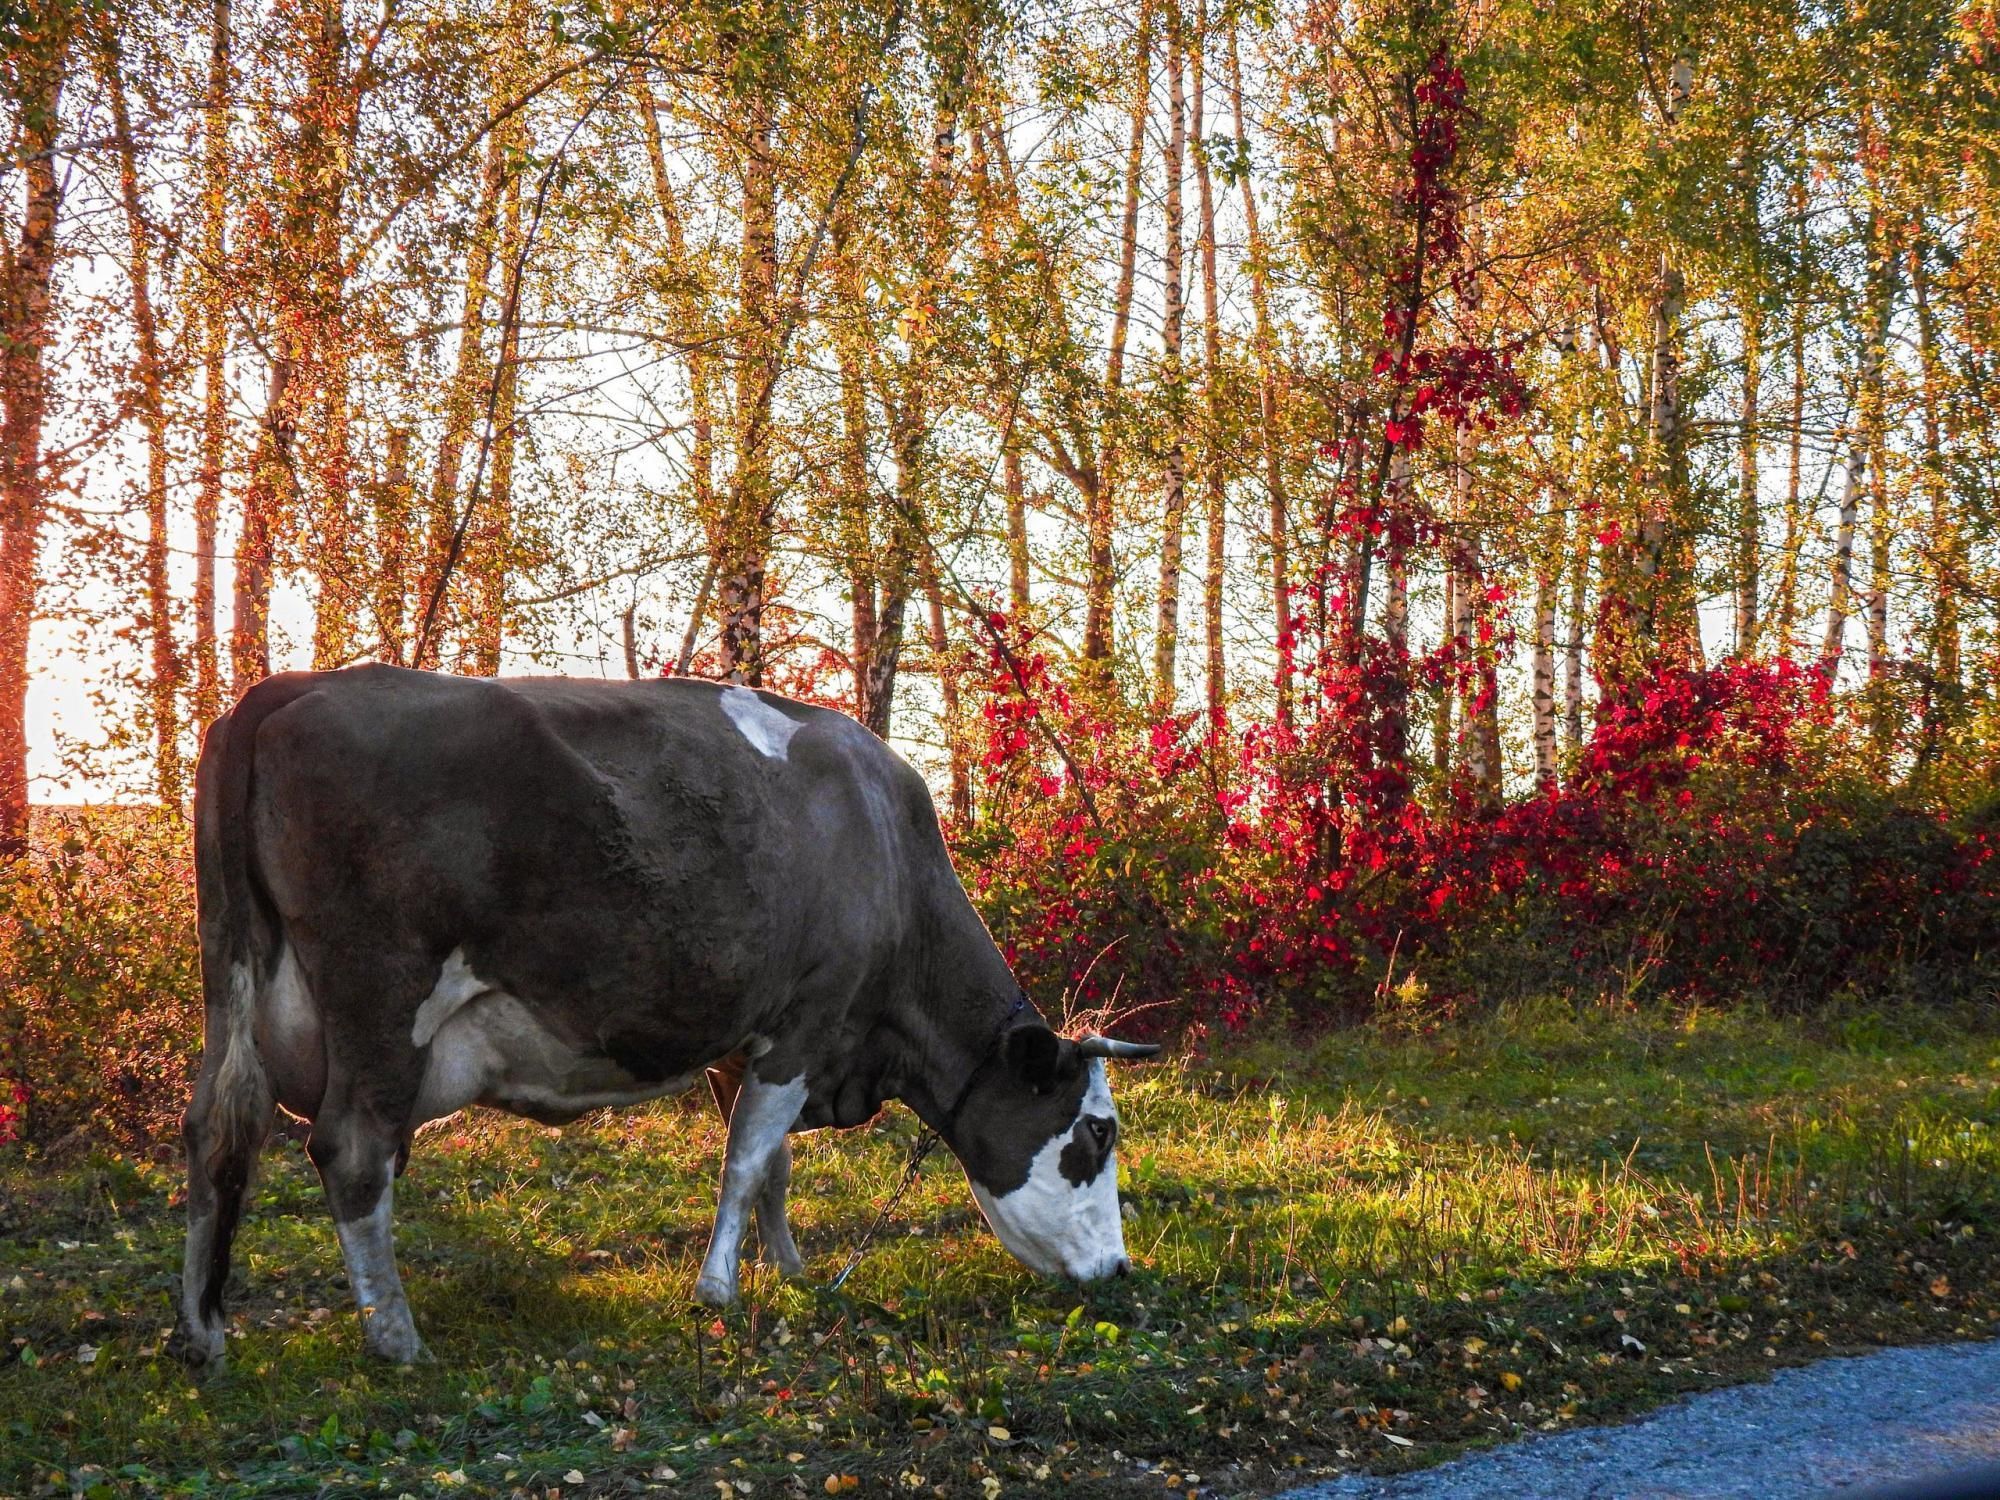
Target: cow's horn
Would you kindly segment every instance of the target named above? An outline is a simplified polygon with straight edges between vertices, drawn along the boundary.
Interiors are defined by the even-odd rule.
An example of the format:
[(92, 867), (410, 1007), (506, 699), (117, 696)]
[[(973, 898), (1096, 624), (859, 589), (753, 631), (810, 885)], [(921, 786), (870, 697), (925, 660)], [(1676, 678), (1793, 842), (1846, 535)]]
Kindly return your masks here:
[(1162, 1044), (1135, 1043), (1089, 1033), (1078, 1041), (1078, 1052), (1081, 1057), (1135, 1060), (1158, 1056), (1163, 1050)]

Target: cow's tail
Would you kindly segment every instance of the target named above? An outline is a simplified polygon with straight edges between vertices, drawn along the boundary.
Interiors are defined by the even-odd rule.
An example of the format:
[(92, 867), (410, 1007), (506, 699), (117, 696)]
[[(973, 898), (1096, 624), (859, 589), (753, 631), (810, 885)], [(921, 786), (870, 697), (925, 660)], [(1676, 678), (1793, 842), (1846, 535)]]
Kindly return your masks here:
[(257, 873), (250, 817), (257, 731), (265, 719), (297, 697), (310, 680), (279, 678), (260, 684), (211, 725), (204, 738), (196, 779), (195, 842), (200, 941), (206, 1017), (202, 1071), (184, 1123), (190, 1173), (190, 1207), (208, 1223), (191, 1239), (188, 1271), (199, 1316), (205, 1321), (218, 1318), (233, 1231), (274, 1111), (275, 1097), (254, 1040), (257, 1000), (273, 977), (283, 945), (279, 918)]

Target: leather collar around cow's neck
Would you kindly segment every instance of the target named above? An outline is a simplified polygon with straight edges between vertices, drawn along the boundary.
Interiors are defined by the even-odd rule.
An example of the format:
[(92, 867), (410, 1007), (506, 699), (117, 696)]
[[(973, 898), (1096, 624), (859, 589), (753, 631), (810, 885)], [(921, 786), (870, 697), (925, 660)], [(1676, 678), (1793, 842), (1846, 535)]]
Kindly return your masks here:
[(956, 1134), (957, 1121), (974, 1088), (989, 1066), (999, 1055), (1005, 1038), (1019, 1016), (1027, 1007), (1026, 993), (1019, 993), (1006, 1014), (999, 1023), (941, 1121), (941, 1133), (951, 1137)]

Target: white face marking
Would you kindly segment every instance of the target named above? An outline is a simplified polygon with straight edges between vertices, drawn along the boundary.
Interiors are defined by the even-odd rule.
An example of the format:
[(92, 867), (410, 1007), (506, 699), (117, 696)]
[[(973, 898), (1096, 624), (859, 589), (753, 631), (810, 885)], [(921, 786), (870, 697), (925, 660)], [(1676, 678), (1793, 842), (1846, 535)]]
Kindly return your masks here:
[[(975, 1180), (971, 1183), (976, 1201), (1002, 1244), (1028, 1267), (1047, 1275), (1065, 1275), (1084, 1282), (1114, 1274), (1126, 1258), (1117, 1186), (1116, 1152), (1112, 1150), (1097, 1177), (1079, 1187), (1063, 1176), (1059, 1160), (1075, 1126), (1075, 1120), (1044, 1145), (1032, 1161), (1026, 1182), (1005, 1195), (992, 1195)], [(1078, 1114), (1116, 1118), (1102, 1060), (1092, 1060), (1090, 1080)]]
[(720, 701), (723, 711), (751, 745), (768, 758), (787, 760), (789, 741), (802, 725), (766, 702), (752, 688), (736, 685), (723, 690)]

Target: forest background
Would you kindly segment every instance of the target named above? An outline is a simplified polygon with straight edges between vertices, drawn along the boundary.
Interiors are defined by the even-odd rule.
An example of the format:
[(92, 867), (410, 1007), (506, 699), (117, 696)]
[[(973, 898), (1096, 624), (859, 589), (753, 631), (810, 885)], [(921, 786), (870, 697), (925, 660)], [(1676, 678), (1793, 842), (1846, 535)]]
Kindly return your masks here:
[[(1241, 3), (1237, 0), (625, 4), (0, 1), (0, 855), (0, 1138), (170, 1109), (155, 1080), (198, 1044), (185, 808), (199, 728), (272, 669), (379, 661), (477, 674), (527, 670), (734, 678), (848, 710), (926, 767), (967, 882), (1030, 990), (1049, 1008), (1117, 1007), (1155, 1030), (1439, 1015), (1527, 993), (1682, 1001), (1991, 1000), (2000, 970), (2000, 533), (1996, 535), (2000, 13), (1933, 0)], [(127, 807), (30, 807), (80, 789)]]

